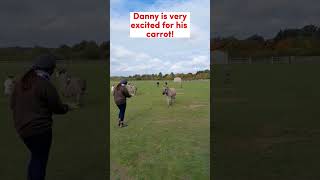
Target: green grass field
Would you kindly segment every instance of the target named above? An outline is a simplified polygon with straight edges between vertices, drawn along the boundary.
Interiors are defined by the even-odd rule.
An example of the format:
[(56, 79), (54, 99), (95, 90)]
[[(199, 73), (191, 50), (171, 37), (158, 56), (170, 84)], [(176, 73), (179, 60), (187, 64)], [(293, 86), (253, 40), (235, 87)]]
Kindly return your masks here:
[[(319, 65), (295, 65), (233, 65), (228, 67), (220, 65), (214, 66), (213, 93), (215, 101), (212, 105), (214, 109), (214, 145), (213, 178), (220, 180), (263, 180), (278, 179), (283, 180), (320, 179), (318, 168), (320, 147), (319, 104), (320, 100)], [(209, 91), (209, 81), (195, 81), (185, 82), (182, 89), (176, 86), (178, 93), (176, 103), (173, 107), (167, 107), (165, 98), (153, 81), (137, 81), (138, 95), (129, 100), (126, 115), (129, 127), (123, 128), (117, 128), (117, 109), (110, 94), (110, 101), (111, 113), (110, 117), (111, 145), (111, 178), (116, 179), (209, 179), (209, 127)], [(108, 68), (107, 64), (91, 63), (80, 63), (67, 66), (75, 74), (88, 80), (88, 94), (85, 107), (70, 113), (65, 116), (56, 116), (54, 124), (54, 139), (48, 169), (48, 180), (78, 179), (82, 180), (105, 179), (105, 171), (108, 134), (106, 130), (108, 124), (107, 111), (108, 105), (106, 92), (108, 92), (107, 75), (102, 67)], [(0, 179), (9, 180), (25, 179), (26, 166), (28, 155), (25, 147), (16, 135), (6, 98), (0, 94), (0, 158), (2, 162), (0, 166)], [(25, 70), (30, 64), (2, 64), (0, 66), (0, 80), (3, 81), (7, 73), (17, 74)], [(226, 83), (226, 72), (230, 73), (230, 81)], [(169, 86), (175, 86), (170, 81)]]
[[(289, 65), (215, 65), (214, 68), (213, 90), (214, 100), (213, 106), (214, 110), (214, 127), (213, 131), (214, 145), (214, 161), (213, 178), (219, 180), (283, 180), (320, 179), (319, 165), (320, 159), (319, 153), (320, 151), (320, 117), (319, 104), (320, 100), (319, 65), (312, 65), (293, 64)], [(229, 82), (225, 82), (227, 78), (226, 73), (230, 73)]]
[[(111, 156), (111, 179), (143, 179), (148, 180), (167, 179), (194, 179), (201, 180), (210, 178), (210, 121), (210, 80), (205, 81), (192, 81), (183, 83), (183, 87), (170, 81), (168, 86), (177, 88), (177, 94), (176, 103), (171, 107), (167, 107), (165, 96), (162, 95), (162, 81), (159, 88), (156, 85), (156, 81), (137, 81), (133, 82), (138, 88), (138, 94), (127, 101), (126, 119), (128, 126), (124, 128), (117, 127), (118, 116), (118, 109), (114, 103), (112, 95), (110, 93), (110, 104), (111, 110), (110, 114), (111, 142)], [(111, 82), (112, 85), (117, 82)]]
[[(47, 180), (69, 180), (73, 179), (84, 180), (95, 180), (106, 179), (107, 171), (106, 172), (107, 160), (107, 144), (109, 136), (107, 132), (108, 124), (107, 112), (108, 104), (107, 99), (108, 95), (107, 74), (108, 64), (101, 62), (93, 62), (87, 63), (83, 62), (65, 66), (72, 74), (88, 80), (88, 94), (85, 100), (85, 107), (71, 112), (64, 116), (54, 116), (53, 139), (53, 143), (47, 171)], [(28, 157), (28, 150), (20, 140), (16, 134), (13, 124), (11, 113), (8, 108), (7, 98), (3, 96), (3, 89), (1, 89), (0, 100), (0, 157), (1, 161), (0, 168), (0, 180), (21, 180), (26, 179), (26, 168)], [(24, 72), (31, 65), (26, 63), (0, 63), (0, 79), (2, 84), (8, 73), (16, 75)]]

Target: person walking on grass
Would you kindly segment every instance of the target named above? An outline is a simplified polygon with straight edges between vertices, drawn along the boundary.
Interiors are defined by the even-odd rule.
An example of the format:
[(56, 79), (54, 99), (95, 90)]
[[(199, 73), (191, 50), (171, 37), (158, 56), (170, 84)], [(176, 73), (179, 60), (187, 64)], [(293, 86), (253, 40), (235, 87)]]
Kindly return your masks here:
[(113, 94), (115, 103), (118, 106), (119, 110), (118, 121), (118, 125), (119, 127), (123, 127), (127, 126), (124, 124), (124, 119), (126, 108), (126, 99), (131, 97), (131, 95), (129, 93), (127, 87), (126, 89), (127, 81), (128, 80), (121, 80), (119, 84), (115, 87)]
[(35, 59), (35, 61), (31, 69), (19, 80), (14, 88), (10, 105), (13, 112), (14, 125), (18, 134), (30, 152), (30, 160), (28, 166), (27, 180), (44, 180), (45, 178), (47, 163), (52, 140), (52, 125), (53, 121), (52, 116), (54, 114), (65, 114), (70, 110), (70, 106), (62, 103), (56, 89), (50, 81), (50, 77), (54, 72), (56, 65), (56, 60), (54, 56), (48, 55), (42, 55)]

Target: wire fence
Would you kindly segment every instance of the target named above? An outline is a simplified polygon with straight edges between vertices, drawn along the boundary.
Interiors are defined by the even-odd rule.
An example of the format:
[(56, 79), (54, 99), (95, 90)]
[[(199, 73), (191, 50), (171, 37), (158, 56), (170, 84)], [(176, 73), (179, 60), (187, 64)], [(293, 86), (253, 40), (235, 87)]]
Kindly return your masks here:
[(215, 54), (211, 54), (212, 62), (214, 64), (320, 64), (320, 56), (279, 56), (259, 57), (235, 57), (226, 55), (222, 55), (216, 56)]

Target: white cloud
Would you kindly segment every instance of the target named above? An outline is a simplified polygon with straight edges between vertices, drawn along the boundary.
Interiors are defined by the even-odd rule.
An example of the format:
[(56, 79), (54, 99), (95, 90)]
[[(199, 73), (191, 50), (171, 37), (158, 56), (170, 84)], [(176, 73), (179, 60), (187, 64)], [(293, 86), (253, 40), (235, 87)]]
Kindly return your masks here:
[[(197, 0), (179, 1), (158, 0), (154, 4), (147, 6), (143, 6), (139, 11), (189, 11), (191, 14), (191, 39), (135, 39), (129, 38), (129, 10), (127, 9), (122, 12), (116, 11), (116, 9), (123, 9), (123, 5), (111, 4), (111, 49), (111, 75), (123, 75), (142, 74), (179, 72), (194, 72), (198, 70), (209, 69), (210, 65), (209, 54), (210, 30), (209, 28), (210, 24), (209, 22), (210, 10), (209, 0)], [(126, 2), (122, 0), (122, 4)]]
[(122, 46), (115, 45), (111, 44), (111, 75), (122, 75), (145, 74), (152, 74), (161, 72), (164, 73), (168, 73), (168, 74), (172, 72), (177, 73), (184, 73), (195, 72), (201, 70), (207, 69), (210, 64), (208, 55), (201, 55), (190, 57), (185, 57), (173, 60), (169, 59), (163, 59), (155, 58), (145, 53), (137, 53), (129, 50)]

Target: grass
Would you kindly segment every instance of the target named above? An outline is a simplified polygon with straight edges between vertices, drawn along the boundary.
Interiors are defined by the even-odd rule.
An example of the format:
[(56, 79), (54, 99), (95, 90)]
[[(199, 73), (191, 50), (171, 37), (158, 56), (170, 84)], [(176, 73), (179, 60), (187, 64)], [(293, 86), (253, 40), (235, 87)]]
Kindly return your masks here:
[[(85, 180), (93, 180), (107, 179), (107, 144), (109, 136), (107, 131), (108, 125), (108, 114), (107, 91), (108, 85), (106, 69), (108, 69), (107, 63), (99, 62), (94, 62), (86, 63), (84, 62), (64, 65), (74, 75), (84, 78), (88, 81), (88, 94), (85, 100), (85, 107), (71, 112), (66, 115), (54, 117), (53, 138), (53, 142), (47, 172), (47, 180), (68, 180), (72, 179)], [(0, 149), (0, 157), (1, 161), (0, 170), (0, 179), (7, 180), (13, 180), (26, 179), (26, 168), (28, 157), (28, 150), (18, 137), (13, 126), (13, 122), (11, 112), (8, 108), (7, 98), (3, 96), (1, 91), (0, 100), (0, 130), (1, 134), (0, 139), (1, 144)], [(0, 68), (0, 79), (3, 83), (5, 78), (8, 74), (20, 75), (27, 70), (30, 64), (26, 63), (1, 63)]]
[[(214, 141), (214, 161), (213, 178), (221, 180), (231, 180), (235, 179), (240, 180), (268, 180), (272, 179), (279, 180), (320, 179), (320, 174), (318, 170), (320, 159), (319, 153), (320, 149), (319, 139), (320, 137), (320, 125), (319, 121), (320, 117), (319, 105), (320, 99), (320, 84), (318, 78), (320, 76), (319, 65), (293, 65), (215, 65), (214, 69), (213, 80), (214, 86), (213, 91), (214, 101), (213, 105), (214, 111), (214, 127), (213, 131)], [(230, 73), (229, 82), (225, 81), (227, 78), (226, 73)]]
[[(138, 81), (133, 82), (138, 88), (138, 95), (128, 100), (125, 120), (127, 121), (128, 126), (124, 128), (117, 127), (117, 116), (118, 110), (113, 100), (113, 96), (110, 94), (110, 104), (111, 110), (110, 114), (111, 146), (111, 179), (151, 179), (155, 180), (160, 179), (209, 179), (210, 160), (210, 135), (209, 116), (210, 102), (209, 98), (210, 92), (210, 85), (209, 81), (197, 81), (183, 82), (183, 89), (177, 84), (169, 81), (169, 87), (176, 87), (177, 91), (176, 103), (171, 107), (167, 106), (165, 98), (162, 94), (162, 88), (156, 86), (156, 81)], [(161, 86), (165, 82), (160, 82)]]

